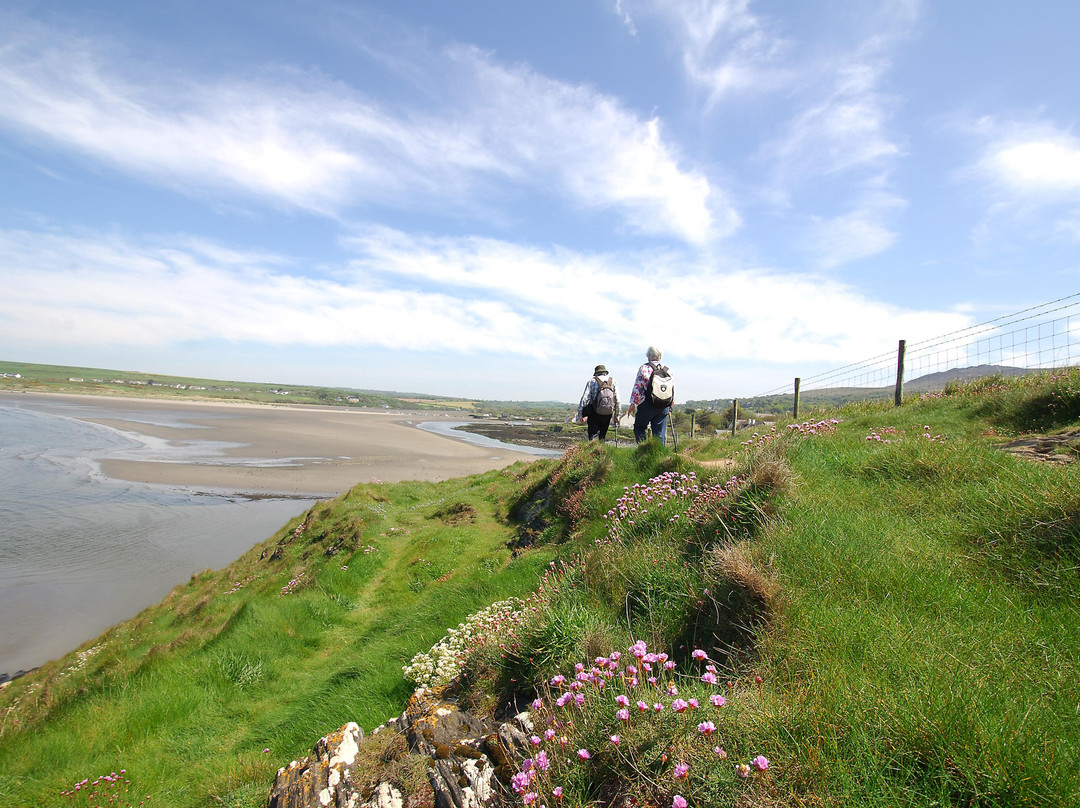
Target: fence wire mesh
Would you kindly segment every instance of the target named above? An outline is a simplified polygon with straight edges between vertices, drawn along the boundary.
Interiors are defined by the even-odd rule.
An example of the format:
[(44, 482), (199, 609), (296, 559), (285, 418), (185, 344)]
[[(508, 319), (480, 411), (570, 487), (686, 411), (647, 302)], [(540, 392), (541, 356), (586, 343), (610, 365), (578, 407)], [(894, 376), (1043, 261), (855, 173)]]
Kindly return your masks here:
[[(906, 344), (903, 378), (905, 391), (920, 392), (942, 389), (948, 380), (973, 378), (996, 373), (1012, 375), (1045, 369), (1071, 366), (1080, 362), (1080, 296), (1079, 292), (1046, 303), (920, 342)], [(801, 379), (800, 393), (841, 389), (851, 393), (864, 392), (866, 398), (890, 398), (897, 381), (899, 350), (893, 350), (871, 358)], [(789, 384), (764, 393), (758, 397), (794, 395), (795, 380)]]

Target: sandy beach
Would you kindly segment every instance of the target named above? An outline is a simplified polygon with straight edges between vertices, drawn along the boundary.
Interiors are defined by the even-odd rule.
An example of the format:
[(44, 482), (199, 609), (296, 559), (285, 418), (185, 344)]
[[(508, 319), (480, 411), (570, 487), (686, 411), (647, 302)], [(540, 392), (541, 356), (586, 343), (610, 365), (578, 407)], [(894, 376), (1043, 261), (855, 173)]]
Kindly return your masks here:
[(69, 416), (154, 440), (142, 448), (101, 460), (101, 470), (109, 477), (128, 481), (265, 494), (326, 497), (338, 495), (360, 482), (394, 482), (409, 479), (434, 481), (496, 469), (535, 456), (510, 449), (481, 447), (419, 429), (415, 423), (449, 418), (437, 415), (313, 406), (288, 406), (128, 398), (42, 393), (3, 393), (3, 400), (12, 404), (30, 397), (70, 405)]

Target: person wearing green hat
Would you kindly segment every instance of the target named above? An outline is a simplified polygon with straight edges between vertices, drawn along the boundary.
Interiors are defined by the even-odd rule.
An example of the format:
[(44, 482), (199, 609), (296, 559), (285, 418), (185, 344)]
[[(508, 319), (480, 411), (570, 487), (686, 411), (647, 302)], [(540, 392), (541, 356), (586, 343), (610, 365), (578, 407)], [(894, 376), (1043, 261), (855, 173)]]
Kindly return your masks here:
[(609, 426), (613, 421), (618, 427), (619, 419), (619, 402), (615, 381), (602, 363), (594, 368), (593, 375), (588, 382), (580, 400), (575, 418), (577, 422), (586, 422), (587, 434), (589, 440), (605, 440)]

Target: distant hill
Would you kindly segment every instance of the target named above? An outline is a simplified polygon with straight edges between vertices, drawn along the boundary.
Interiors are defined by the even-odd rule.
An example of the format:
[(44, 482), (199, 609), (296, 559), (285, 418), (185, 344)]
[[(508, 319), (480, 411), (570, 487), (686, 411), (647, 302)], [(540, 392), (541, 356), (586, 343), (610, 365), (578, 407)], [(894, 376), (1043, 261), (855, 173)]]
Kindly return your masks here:
[[(1039, 372), (1039, 370), (996, 365), (978, 365), (927, 374), (905, 381), (904, 389), (906, 394), (919, 394), (943, 390), (951, 382), (963, 382), (994, 375), (1012, 377)], [(818, 406), (840, 406), (855, 401), (878, 400), (885, 401), (892, 400), (895, 393), (894, 385), (878, 387), (838, 387), (802, 390), (800, 394), (800, 409)], [(763, 415), (790, 414), (793, 406), (793, 394), (739, 398), (740, 408)], [(731, 406), (732, 398), (688, 401), (684, 408), (709, 409), (722, 412)]]
[(912, 392), (932, 392), (942, 390), (951, 382), (958, 381), (969, 381), (973, 379), (996, 375), (1011, 377), (1024, 375), (1040, 371), (1009, 366), (989, 365), (979, 365), (962, 368), (956, 368), (935, 373), (927, 374), (905, 382), (905, 390)]

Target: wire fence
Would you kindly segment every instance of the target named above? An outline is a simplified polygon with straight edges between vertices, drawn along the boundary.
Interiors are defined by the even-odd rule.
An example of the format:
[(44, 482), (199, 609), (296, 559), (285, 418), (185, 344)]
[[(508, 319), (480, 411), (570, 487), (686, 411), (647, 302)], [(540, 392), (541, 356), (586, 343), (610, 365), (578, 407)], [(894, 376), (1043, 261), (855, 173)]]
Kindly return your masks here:
[(800, 395), (815, 391), (817, 399), (828, 399), (827, 390), (848, 399), (895, 399), (899, 403), (903, 391), (920, 393), (941, 390), (951, 381), (971, 379), (996, 373), (1016, 375), (1044, 369), (1066, 367), (1080, 363), (1080, 296), (1079, 292), (1046, 303), (917, 343), (899, 341), (897, 350), (808, 377), (795, 379), (792, 383), (761, 394), (757, 398), (792, 396), (796, 416)]

